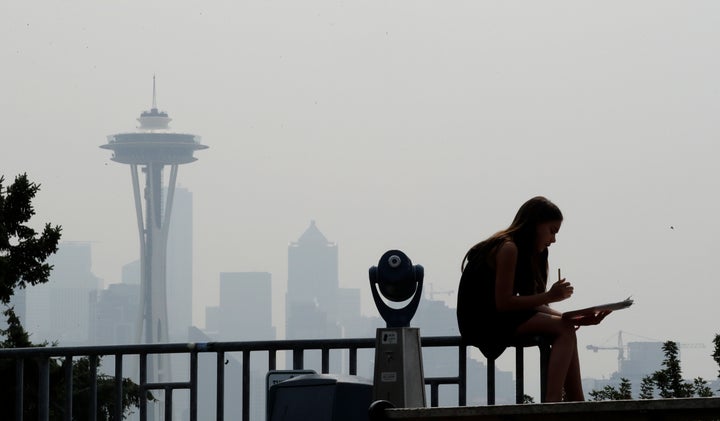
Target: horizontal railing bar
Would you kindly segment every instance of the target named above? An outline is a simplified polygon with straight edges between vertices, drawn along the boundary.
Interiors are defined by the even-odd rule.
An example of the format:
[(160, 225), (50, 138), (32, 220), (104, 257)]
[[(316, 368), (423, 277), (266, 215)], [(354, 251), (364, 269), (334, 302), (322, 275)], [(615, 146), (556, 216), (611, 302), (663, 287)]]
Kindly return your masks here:
[(163, 383), (147, 383), (141, 387), (147, 390), (156, 390), (177, 389), (190, 389), (192, 383), (188, 382), (167, 382)]
[[(305, 350), (324, 349), (346, 349), (351, 348), (366, 349), (375, 348), (375, 338), (346, 338), (344, 339), (317, 339), (228, 342), (174, 343), (164, 344), (144, 344), (62, 347), (12, 348), (0, 349), (0, 358), (19, 358), (40, 357), (49, 358), (81, 355), (90, 356), (105, 356), (135, 354), (185, 353), (190, 351), (203, 352), (221, 352), (263, 351), (267, 352), (280, 351), (290, 351), (300, 348)], [(452, 347), (461, 345), (461, 338), (456, 336), (421, 337), (421, 347)]]
[(426, 385), (433, 384), (459, 384), (460, 380), (461, 380), (460, 377), (426, 377), (425, 379), (425, 383)]

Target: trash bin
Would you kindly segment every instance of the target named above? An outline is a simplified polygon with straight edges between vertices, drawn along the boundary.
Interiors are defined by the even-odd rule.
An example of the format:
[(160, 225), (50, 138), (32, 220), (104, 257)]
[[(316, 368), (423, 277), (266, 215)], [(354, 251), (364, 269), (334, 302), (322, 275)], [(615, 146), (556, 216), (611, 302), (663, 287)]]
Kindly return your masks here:
[(318, 421), (368, 421), (368, 409), (372, 402), (372, 381), (356, 376), (324, 374), (307, 374), (298, 376), (271, 386), (268, 393), (268, 421), (303, 421), (307, 420)]

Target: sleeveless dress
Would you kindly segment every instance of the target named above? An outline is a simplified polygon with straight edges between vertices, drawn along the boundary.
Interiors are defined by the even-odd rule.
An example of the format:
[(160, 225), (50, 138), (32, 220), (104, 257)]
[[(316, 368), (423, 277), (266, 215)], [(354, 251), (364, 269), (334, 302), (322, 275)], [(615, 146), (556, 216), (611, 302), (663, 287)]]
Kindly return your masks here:
[[(536, 314), (538, 310), (497, 311), (495, 300), (495, 270), (482, 258), (468, 261), (462, 274), (458, 290), (457, 303), (457, 315), (458, 325), (462, 339), (466, 344), (478, 347), (486, 358), (493, 359), (498, 358), (516, 335), (516, 328)], [(516, 278), (514, 290), (518, 290)]]

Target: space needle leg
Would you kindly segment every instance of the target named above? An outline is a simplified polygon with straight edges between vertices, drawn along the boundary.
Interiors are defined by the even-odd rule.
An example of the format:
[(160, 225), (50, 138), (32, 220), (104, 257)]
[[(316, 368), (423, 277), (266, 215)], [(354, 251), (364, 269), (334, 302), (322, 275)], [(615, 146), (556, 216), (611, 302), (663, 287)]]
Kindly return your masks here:
[(145, 229), (143, 220), (142, 201), (140, 193), (138, 170), (138, 166), (134, 164), (130, 165), (137, 221), (140, 244), (141, 289), (140, 300), (140, 311), (138, 315), (135, 332), (135, 343), (142, 343), (143, 324), (145, 311), (145, 296), (144, 292), (146, 280), (144, 275), (146, 262), (146, 244)]

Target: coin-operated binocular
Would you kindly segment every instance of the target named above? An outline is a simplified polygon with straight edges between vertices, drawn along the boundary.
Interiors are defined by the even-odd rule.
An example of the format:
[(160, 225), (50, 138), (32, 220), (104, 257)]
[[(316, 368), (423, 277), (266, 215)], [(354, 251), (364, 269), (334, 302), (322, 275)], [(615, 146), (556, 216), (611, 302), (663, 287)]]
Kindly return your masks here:
[[(374, 266), (369, 269), (370, 286), (375, 304), (386, 323), (386, 328), (379, 328), (376, 332), (376, 346), (373, 388), (373, 401), (388, 400), (394, 407), (424, 407), (426, 402), (419, 329), (410, 327), (410, 322), (418, 307), (422, 292), (424, 269), (419, 265), (413, 266), (411, 260), (400, 250), (388, 250), (380, 259), (378, 266)], [(397, 303), (408, 302), (404, 307), (396, 308), (391, 307), (382, 299), (381, 294), (389, 301)]]
[[(369, 274), (372, 294), (376, 305), (388, 328), (393, 327), (410, 327), (410, 322), (416, 311), (421, 297), (423, 282), (424, 270), (422, 266), (418, 265), (413, 266), (411, 260), (402, 252), (398, 250), (389, 250), (382, 256), (377, 266), (370, 267)], [(393, 308), (386, 304), (380, 296), (381, 292), (387, 300), (398, 303), (410, 300), (406, 306), (401, 308)]]

